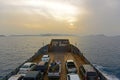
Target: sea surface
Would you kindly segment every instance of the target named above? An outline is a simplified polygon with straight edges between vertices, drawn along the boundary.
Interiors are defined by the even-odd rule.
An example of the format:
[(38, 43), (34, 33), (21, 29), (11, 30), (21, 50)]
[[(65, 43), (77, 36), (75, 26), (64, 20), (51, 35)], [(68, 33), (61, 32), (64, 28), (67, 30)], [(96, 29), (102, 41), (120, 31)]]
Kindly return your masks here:
[(86, 56), (89, 61), (97, 68), (110, 80), (120, 80), (120, 36), (111, 37), (103, 36), (87, 36), (83, 37), (75, 36), (20, 36), (12, 37), (14, 36), (9, 36), (7, 37), (0, 37), (0, 78), (4, 77), (5, 75), (9, 73), (34, 54), (40, 48), (45, 45), (50, 43), (51, 39), (56, 38), (70, 39), (70, 42), (76, 46), (80, 49), (84, 56)]

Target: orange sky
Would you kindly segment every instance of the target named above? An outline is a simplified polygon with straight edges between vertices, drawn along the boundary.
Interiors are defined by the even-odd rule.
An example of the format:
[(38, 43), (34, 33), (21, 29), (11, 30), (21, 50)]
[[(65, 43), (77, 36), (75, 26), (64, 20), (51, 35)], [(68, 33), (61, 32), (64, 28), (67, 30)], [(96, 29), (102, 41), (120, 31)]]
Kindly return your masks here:
[[(115, 17), (115, 19), (113, 20), (108, 19), (111, 18), (118, 12), (107, 15), (107, 13), (108, 13), (112, 12), (109, 10), (113, 10), (117, 9), (118, 5), (117, 2), (110, 0), (102, 1), (104, 0), (99, 1), (93, 0), (90, 1), (86, 0), (18, 0), (0, 0), (0, 10), (1, 8), (0, 15), (0, 34), (32, 34), (51, 33), (56, 33), (75, 34), (79, 34), (83, 35), (92, 34), (111, 34), (111, 35), (115, 33), (115, 34), (119, 34), (120, 31), (118, 29), (119, 23), (115, 21), (117, 21), (119, 17)], [(102, 8), (100, 4), (104, 4)], [(106, 31), (109, 27), (110, 31)], [(98, 11), (98, 9), (100, 10), (102, 11)], [(111, 23), (112, 21), (113, 23), (113, 24)], [(112, 27), (115, 26), (114, 28)]]

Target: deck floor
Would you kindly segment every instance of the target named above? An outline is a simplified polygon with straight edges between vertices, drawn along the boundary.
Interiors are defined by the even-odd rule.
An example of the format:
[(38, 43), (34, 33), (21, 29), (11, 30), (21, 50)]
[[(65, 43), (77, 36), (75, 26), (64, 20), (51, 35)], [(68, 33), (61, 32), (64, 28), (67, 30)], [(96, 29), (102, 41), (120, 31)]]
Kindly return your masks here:
[[(72, 59), (73, 61), (74, 59), (77, 69), (78, 73), (81, 79), (82, 80), (82, 77), (80, 73), (79, 72), (79, 66), (83, 64), (86, 64), (84, 60), (77, 54), (69, 53), (59, 53), (56, 52), (52, 53), (48, 53), (48, 54), (50, 57), (50, 62), (54, 60), (56, 60), (56, 59), (61, 61), (61, 75), (60, 80), (68, 80), (66, 78), (67, 72), (66, 71), (65, 64), (66, 60)], [(42, 54), (39, 56), (34, 60), (32, 61), (37, 63), (41, 60)], [(44, 80), (48, 80), (47, 73), (46, 73), (44, 77)]]

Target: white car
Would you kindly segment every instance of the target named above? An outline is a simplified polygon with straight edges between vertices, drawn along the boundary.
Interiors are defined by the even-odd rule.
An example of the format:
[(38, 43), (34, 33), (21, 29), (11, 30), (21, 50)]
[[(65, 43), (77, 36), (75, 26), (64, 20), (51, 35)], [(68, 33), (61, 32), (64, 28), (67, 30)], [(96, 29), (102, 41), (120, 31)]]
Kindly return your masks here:
[(66, 67), (67, 73), (77, 73), (77, 69), (75, 64), (73, 60), (67, 60), (66, 63)]
[(49, 55), (43, 55), (42, 60), (44, 62), (49, 62), (50, 58)]
[(71, 73), (73, 74), (67, 74), (67, 80), (81, 80), (78, 74), (77, 74)]
[(32, 62), (28, 62), (24, 64), (20, 69), (20, 71), (30, 71), (34, 69), (35, 69), (36, 65), (37, 64)]
[(23, 78), (23, 76), (19, 74), (11, 76), (8, 80), (22, 80)]
[(19, 75), (25, 76), (26, 75), (28, 71), (27, 71), (22, 70), (17, 73)]

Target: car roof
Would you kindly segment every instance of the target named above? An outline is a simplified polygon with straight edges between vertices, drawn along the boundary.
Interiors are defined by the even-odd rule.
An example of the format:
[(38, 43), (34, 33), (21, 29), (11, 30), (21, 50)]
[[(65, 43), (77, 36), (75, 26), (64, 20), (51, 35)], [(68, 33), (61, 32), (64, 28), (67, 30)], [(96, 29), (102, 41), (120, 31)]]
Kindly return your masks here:
[(49, 55), (43, 55), (43, 57), (49, 57)]
[(18, 74), (16, 75), (11, 76), (8, 80), (16, 80), (23, 75)]
[(95, 72), (95, 70), (91, 65), (87, 64), (83, 65), (84, 69), (89, 72)]
[(35, 63), (29, 62), (28, 62), (23, 65), (28, 65), (28, 66)]
[(32, 77), (33, 78), (37, 76), (40, 72), (38, 71), (30, 71), (24, 76), (27, 77)]
[(67, 62), (75, 62), (72, 60), (67, 60)]
[(80, 80), (80, 78), (78, 74), (67, 74), (70, 76), (70, 80)]

